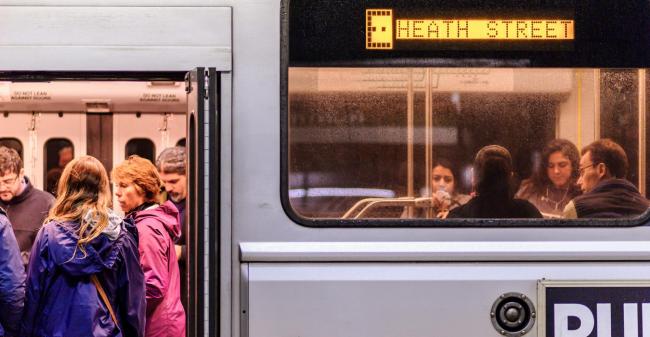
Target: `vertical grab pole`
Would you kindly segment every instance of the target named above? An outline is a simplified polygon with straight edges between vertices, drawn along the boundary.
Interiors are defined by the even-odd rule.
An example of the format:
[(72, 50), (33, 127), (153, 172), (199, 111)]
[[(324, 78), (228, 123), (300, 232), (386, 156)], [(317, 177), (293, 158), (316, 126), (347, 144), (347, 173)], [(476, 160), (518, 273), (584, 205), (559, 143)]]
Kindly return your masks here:
[[(414, 104), (413, 81), (413, 69), (409, 68), (408, 74), (407, 95), (407, 196), (412, 197), (414, 196)], [(408, 216), (409, 218), (413, 216), (413, 208), (408, 206)]]
[[(38, 118), (41, 114), (34, 111), (33, 110), (28, 129), (29, 135), (29, 142), (28, 151), (30, 155), (29, 158), (29, 170), (26, 174), (34, 185), (38, 184), (36, 172), (36, 162), (38, 158), (38, 132), (37, 128)], [(27, 158), (26, 154), (23, 158)], [(27, 165), (24, 166), (27, 167)]]
[[(433, 127), (431, 81), (431, 69), (426, 67), (425, 74), (425, 83), (424, 87), (425, 91), (425, 171), (426, 169), (425, 176), (426, 196), (431, 196), (434, 192), (431, 185), (431, 177), (433, 166), (432, 158), (433, 144)], [(431, 208), (427, 208), (426, 215), (427, 218), (433, 218), (433, 211)]]
[(638, 69), (638, 95), (639, 99), (638, 110), (638, 139), (639, 143), (638, 154), (638, 189), (642, 195), (646, 195), (646, 120), (646, 104), (647, 106), (646, 97), (646, 69)]

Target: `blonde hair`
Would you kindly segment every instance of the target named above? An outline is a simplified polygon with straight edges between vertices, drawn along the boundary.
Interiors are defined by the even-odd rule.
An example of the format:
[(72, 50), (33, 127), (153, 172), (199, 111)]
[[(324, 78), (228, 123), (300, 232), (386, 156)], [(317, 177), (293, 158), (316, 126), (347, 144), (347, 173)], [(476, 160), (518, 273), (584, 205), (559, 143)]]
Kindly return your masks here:
[(159, 203), (161, 200), (161, 189), (163, 185), (157, 169), (150, 161), (136, 155), (131, 155), (126, 160), (115, 167), (112, 171), (111, 176), (114, 182), (122, 182), (134, 185), (135, 189), (139, 192), (143, 194), (146, 202), (154, 202)]
[[(46, 221), (78, 221), (80, 225), (78, 236), (77, 247), (85, 254), (84, 246), (100, 235), (109, 224), (109, 209), (111, 205), (111, 195), (109, 181), (107, 173), (101, 162), (92, 156), (83, 156), (69, 162), (64, 169), (58, 183), (57, 197)], [(85, 221), (83, 216), (92, 211), (93, 219), (96, 223), (93, 227), (89, 228), (91, 224)]]

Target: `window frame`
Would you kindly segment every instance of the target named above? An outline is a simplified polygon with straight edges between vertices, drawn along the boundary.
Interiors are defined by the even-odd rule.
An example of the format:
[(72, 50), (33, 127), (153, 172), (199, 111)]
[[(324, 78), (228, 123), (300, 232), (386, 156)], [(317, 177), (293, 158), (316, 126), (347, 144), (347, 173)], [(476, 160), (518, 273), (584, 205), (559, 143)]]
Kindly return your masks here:
[[(25, 159), (24, 158), (24, 151), (25, 149), (23, 144), (19, 138), (15, 137), (0, 137), (0, 141), (16, 141), (20, 146), (20, 148), (19, 155), (24, 164)], [(7, 147), (6, 145), (0, 145), (0, 146), (4, 146)]]
[[(156, 145), (154, 141), (148, 138), (144, 137), (136, 137), (128, 139), (124, 145), (124, 149), (125, 159), (132, 155), (137, 155), (145, 159), (147, 159), (151, 161), (155, 164), (156, 156)], [(142, 140), (150, 142), (149, 143), (153, 146), (153, 159), (143, 157), (138, 154), (133, 154), (129, 155), (127, 150), (127, 146), (128, 148), (130, 142), (135, 141), (144, 141)]]
[[(289, 0), (282, 0), (281, 7), (280, 88), (280, 197), (283, 210), (289, 219), (301, 226), (319, 228), (416, 228), (420, 227), (431, 228), (535, 228), (547, 227), (558, 228), (636, 227), (650, 223), (650, 208), (638, 217), (619, 219), (599, 219), (595, 218), (581, 219), (460, 219), (356, 219), (306, 218), (297, 213), (291, 205), (289, 194), (289, 110), (289, 90), (288, 75), (290, 67), (395, 67), (397, 63), (399, 67), (510, 67), (515, 68), (544, 67), (558, 67), (554, 64), (536, 64), (530, 60), (513, 59), (506, 56), (501, 58), (490, 55), (494, 58), (480, 59), (468, 58), (462, 51), (446, 52), (444, 58), (423, 58), (389, 59), (379, 60), (375, 59), (326, 62), (302, 62), (292, 65), (290, 56), (289, 21), (290, 11)], [(574, 59), (563, 67), (584, 67), (582, 59)], [(639, 64), (637, 68), (648, 68), (648, 65)], [(600, 68), (607, 65), (597, 64), (591, 67)]]

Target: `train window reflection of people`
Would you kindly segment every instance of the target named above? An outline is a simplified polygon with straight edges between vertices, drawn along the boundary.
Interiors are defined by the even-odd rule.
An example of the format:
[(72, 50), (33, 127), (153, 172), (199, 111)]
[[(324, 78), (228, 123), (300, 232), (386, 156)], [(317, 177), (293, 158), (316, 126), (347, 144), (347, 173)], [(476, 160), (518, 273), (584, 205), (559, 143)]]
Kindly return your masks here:
[(639, 215), (645, 212), (650, 205), (647, 199), (641, 195), (636, 187), (625, 179), (629, 165), (626, 153), (620, 145), (609, 139), (601, 139), (590, 144), (582, 149), (580, 162), (578, 183), (584, 194), (573, 199), (564, 210), (564, 217), (569, 218), (619, 218)]
[(435, 217), (440, 218), (446, 218), (450, 210), (466, 203), (470, 200), (470, 196), (458, 192), (457, 186), (456, 182), (458, 175), (453, 168), (454, 167), (449, 160), (442, 158), (433, 165), (433, 169), (431, 175), (431, 195), (433, 208)]
[(488, 145), (479, 150), (475, 158), (473, 168), (473, 182), (476, 194), (469, 202), (450, 211), (448, 218), (542, 218), (540, 212), (528, 201), (514, 198), (513, 187), (513, 167), (511, 155), (506, 148), (496, 145)]
[(542, 157), (537, 168), (534, 171), (532, 177), (523, 181), (515, 197), (521, 199), (525, 199), (532, 203), (546, 217), (560, 217), (566, 205), (572, 199), (581, 194), (580, 190), (576, 184), (578, 176), (579, 155), (577, 149), (574, 144), (567, 140), (561, 139), (556, 139), (548, 143), (542, 151)]
[[(52, 195), (56, 196), (57, 184), (64, 168), (66, 164), (74, 158), (74, 149), (70, 141), (63, 139), (55, 139), (46, 142), (45, 149), (49, 160), (49, 156), (50, 148), (60, 146), (56, 151), (57, 157), (55, 164), (57, 166), (51, 167), (48, 165), (48, 169), (46, 175), (46, 191), (51, 193)], [(47, 164), (51, 161), (47, 160)]]
[(148, 160), (134, 154), (113, 169), (112, 176), (115, 186), (115, 192), (121, 209), (126, 213), (128, 218), (134, 219), (139, 235), (139, 247), (141, 263), (145, 273), (147, 308), (146, 337), (177, 336), (184, 336), (186, 331), (185, 322), (185, 312), (180, 300), (180, 275), (177, 257), (174, 243), (181, 234), (178, 211), (170, 200), (159, 205), (160, 193), (162, 185), (157, 168)]

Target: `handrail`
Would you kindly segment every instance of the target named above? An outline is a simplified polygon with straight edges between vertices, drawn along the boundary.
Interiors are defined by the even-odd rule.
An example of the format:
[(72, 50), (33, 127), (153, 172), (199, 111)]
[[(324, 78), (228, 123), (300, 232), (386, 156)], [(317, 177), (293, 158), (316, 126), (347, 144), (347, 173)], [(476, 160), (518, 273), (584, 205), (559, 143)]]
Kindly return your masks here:
[[(368, 198), (360, 200), (341, 217), (343, 219), (347, 219), (351, 218), (358, 219), (362, 217), (371, 210), (382, 207), (400, 206), (405, 207), (414, 207), (421, 208), (432, 207), (432, 197), (400, 197), (398, 198)], [(361, 210), (357, 209), (361, 208)]]

